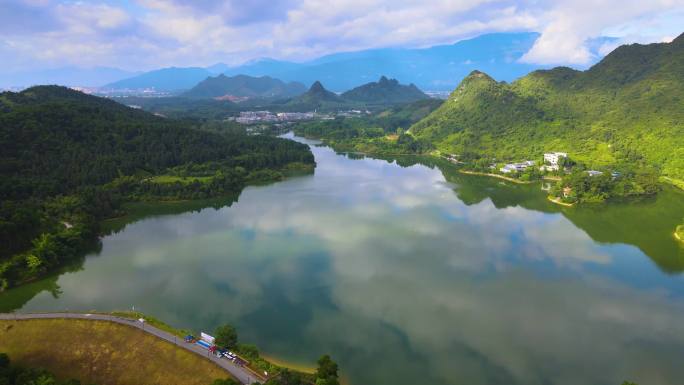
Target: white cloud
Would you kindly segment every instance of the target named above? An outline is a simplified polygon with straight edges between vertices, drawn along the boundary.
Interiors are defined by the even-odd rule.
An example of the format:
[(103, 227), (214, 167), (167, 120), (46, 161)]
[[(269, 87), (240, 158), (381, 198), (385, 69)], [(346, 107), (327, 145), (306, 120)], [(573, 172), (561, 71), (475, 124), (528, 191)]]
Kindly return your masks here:
[[(545, 13), (540, 16), (545, 27), (541, 30), (542, 34), (533, 47), (520, 61), (539, 64), (565, 64), (586, 65), (595, 59), (586, 44), (588, 39), (599, 36), (612, 27), (640, 24), (645, 20), (652, 20), (665, 13), (684, 8), (684, 0), (661, 0), (651, 1), (629, 0), (576, 0), (571, 2), (565, 1), (558, 1)], [(625, 37), (624, 26), (623, 31), (613, 30), (622, 38), (619, 43), (660, 41), (662, 38), (639, 34), (634, 34)], [(682, 28), (682, 18), (677, 18), (680, 23), (677, 28)], [(609, 52), (605, 46), (601, 53)]]
[[(684, 0), (629, 1), (607, 0), (587, 0), (538, 2), (533, 0), (442, 0), (423, 1), (411, 0), (342, 0), (332, 1), (310, 0), (283, 0), (247, 2), (235, 0), (226, 1), (150, 0), (124, 1), (106, 0), (89, 2), (57, 0), (8, 0), (0, 4), (0, 45), (12, 54), (3, 55), (4, 70), (21, 67), (33, 61), (35, 66), (92, 65), (107, 65), (139, 70), (170, 66), (207, 65), (221, 61), (233, 64), (260, 57), (272, 57), (291, 60), (302, 60), (333, 52), (392, 46), (425, 46), (448, 43), (489, 32), (533, 30), (542, 32), (542, 36), (532, 50), (526, 54), (523, 61), (546, 64), (584, 64), (592, 60), (594, 53), (587, 48), (587, 39), (608, 33), (622, 38), (620, 42), (651, 42), (678, 35), (684, 18)], [(606, 53), (611, 47), (607, 45), (600, 52)]]

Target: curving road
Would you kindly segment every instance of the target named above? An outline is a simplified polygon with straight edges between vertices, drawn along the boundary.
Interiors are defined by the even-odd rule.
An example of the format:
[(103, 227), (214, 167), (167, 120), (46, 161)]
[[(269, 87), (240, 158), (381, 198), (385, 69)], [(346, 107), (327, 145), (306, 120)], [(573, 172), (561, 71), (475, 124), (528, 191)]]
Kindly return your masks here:
[(186, 343), (183, 339), (145, 323), (140, 322), (135, 320), (111, 315), (103, 314), (71, 313), (33, 313), (29, 314), (7, 313), (0, 313), (0, 320), (17, 320), (40, 319), (78, 319), (107, 321), (134, 327), (201, 356), (209, 360), (224, 369), (243, 384), (250, 384), (256, 381), (262, 382), (266, 379), (247, 368), (239, 366), (227, 359), (216, 357), (207, 350), (193, 343)]

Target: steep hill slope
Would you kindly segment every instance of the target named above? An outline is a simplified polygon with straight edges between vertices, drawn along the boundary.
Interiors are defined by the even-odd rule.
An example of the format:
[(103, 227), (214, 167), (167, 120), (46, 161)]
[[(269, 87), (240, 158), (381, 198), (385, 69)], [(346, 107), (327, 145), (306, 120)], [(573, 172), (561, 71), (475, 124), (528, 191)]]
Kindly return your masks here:
[[(0, 199), (20, 199), (32, 196), (44, 196), (71, 192), (84, 185), (97, 185), (109, 182), (121, 175), (131, 175), (140, 169), (155, 173), (160, 172), (167, 168), (192, 162), (201, 163), (212, 161), (234, 161), (235, 157), (241, 157), (240, 165), (249, 167), (245, 160), (255, 157), (268, 157), (275, 146), (283, 145), (295, 149), (303, 149), (301, 145), (277, 139), (240, 136), (228, 137), (195, 130), (185, 123), (159, 118), (146, 112), (129, 108), (110, 100), (91, 96), (57, 86), (39, 86), (17, 93), (0, 93), (0, 134), (1, 159)], [(279, 160), (259, 158), (265, 167)]]
[(400, 84), (396, 79), (390, 79), (382, 75), (378, 82), (372, 82), (355, 88), (343, 93), (341, 96), (342, 98), (353, 102), (357, 102), (379, 104), (392, 104), (409, 103), (424, 99), (430, 98), (420, 90), (413, 84), (405, 85)]
[(291, 97), (306, 93), (306, 88), (303, 84), (295, 82), (286, 83), (280, 80), (266, 76), (258, 77), (253, 77), (245, 75), (238, 75), (233, 77), (229, 77), (222, 74), (215, 77), (209, 77), (201, 82), (185, 93), (181, 96), (192, 98), (212, 98), (229, 97), (264, 98)]
[(410, 131), (417, 137), (431, 141), (439, 149), (449, 153), (464, 154), (472, 153), (502, 159), (518, 159), (536, 157), (546, 151), (568, 151), (571, 156), (593, 166), (622, 164), (651, 165), (659, 168), (663, 175), (684, 179), (684, 34), (670, 43), (622, 46), (587, 71), (582, 72), (563, 67), (545, 71), (535, 71), (511, 84), (499, 83), (483, 73), (475, 71), (463, 80), (443, 105), (429, 116), (413, 126)]

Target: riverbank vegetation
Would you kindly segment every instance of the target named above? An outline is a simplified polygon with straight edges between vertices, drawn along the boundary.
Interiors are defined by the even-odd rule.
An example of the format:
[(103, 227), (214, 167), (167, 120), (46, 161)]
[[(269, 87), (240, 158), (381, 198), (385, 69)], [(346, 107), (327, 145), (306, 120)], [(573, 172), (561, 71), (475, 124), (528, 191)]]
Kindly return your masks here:
[(551, 188), (550, 195), (566, 203), (598, 203), (613, 199), (630, 198), (653, 195), (660, 191), (661, 187), (658, 181), (658, 174), (654, 170), (644, 169), (640, 169), (622, 173), (603, 172), (600, 174), (592, 174), (582, 170), (577, 170), (566, 175)]
[(334, 119), (300, 123), (294, 126), (293, 130), (297, 135), (309, 138), (322, 140), (337, 151), (346, 152), (361, 152), (375, 154), (405, 154), (424, 153), (429, 151), (433, 148), (428, 141), (418, 139), (406, 132), (407, 128), (427, 115), (441, 105), (442, 101), (435, 99), (427, 99), (400, 106), (394, 107), (369, 116), (349, 117), (340, 116)]
[(675, 236), (680, 242), (684, 242), (684, 218), (682, 221), (682, 224), (678, 225), (675, 230)]
[(145, 112), (129, 108), (112, 101), (83, 94), (63, 87), (43, 86), (28, 89), (20, 93), (5, 92), (0, 97), (0, 208), (0, 290), (38, 278), (69, 261), (77, 259), (96, 242), (102, 219), (122, 215), (122, 203), (132, 201), (201, 199), (237, 193), (248, 184), (279, 180), (292, 173), (311, 172), (315, 164), (312, 154), (306, 145), (279, 138), (201, 131), (184, 122), (160, 118)]
[(329, 355), (322, 356), (317, 362), (318, 365), (315, 373), (306, 373), (279, 366), (261, 357), (256, 346), (249, 344), (240, 343), (238, 339), (238, 334), (236, 330), (232, 325), (225, 324), (216, 328), (214, 333), (216, 346), (237, 353), (240, 357), (249, 361), (249, 367), (259, 373), (268, 373), (269, 378), (264, 385), (339, 385), (338, 370), (337, 364), (333, 361)]

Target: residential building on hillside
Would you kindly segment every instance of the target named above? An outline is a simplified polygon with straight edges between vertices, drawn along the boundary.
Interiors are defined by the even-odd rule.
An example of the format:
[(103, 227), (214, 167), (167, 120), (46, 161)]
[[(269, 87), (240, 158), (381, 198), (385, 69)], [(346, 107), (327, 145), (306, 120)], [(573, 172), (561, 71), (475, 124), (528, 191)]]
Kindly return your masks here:
[(547, 163), (539, 168), (542, 171), (558, 171), (560, 168), (559, 163), (561, 159), (568, 157), (567, 153), (561, 152), (555, 152), (551, 153), (544, 153), (544, 163)]
[(552, 153), (545, 153), (544, 156), (544, 161), (549, 164), (551, 165), (555, 165), (557, 166), (561, 158), (566, 158), (568, 157), (567, 153), (561, 152), (554, 152)]
[(529, 160), (524, 162), (518, 163), (513, 163), (507, 164), (500, 169), (500, 173), (501, 172), (505, 174), (516, 172), (521, 172), (528, 168), (529, 167), (534, 165), (536, 163), (533, 161)]

